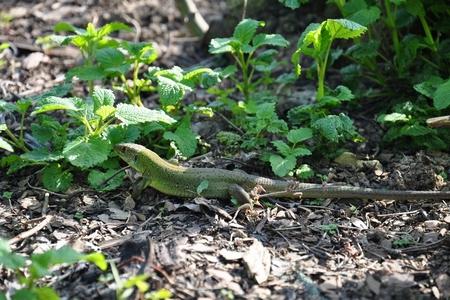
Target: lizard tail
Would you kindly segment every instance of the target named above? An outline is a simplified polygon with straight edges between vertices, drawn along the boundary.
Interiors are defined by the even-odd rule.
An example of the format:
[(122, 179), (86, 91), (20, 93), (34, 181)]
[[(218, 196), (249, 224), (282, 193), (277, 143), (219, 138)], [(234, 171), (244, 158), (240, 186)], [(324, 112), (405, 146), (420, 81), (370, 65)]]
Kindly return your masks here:
[(409, 190), (397, 191), (355, 187), (347, 186), (323, 185), (319, 187), (306, 187), (299, 190), (302, 194), (302, 198), (321, 198), (325, 197), (330, 198), (352, 198), (375, 199), (409, 200), (428, 199), (450, 199), (450, 191), (415, 191)]

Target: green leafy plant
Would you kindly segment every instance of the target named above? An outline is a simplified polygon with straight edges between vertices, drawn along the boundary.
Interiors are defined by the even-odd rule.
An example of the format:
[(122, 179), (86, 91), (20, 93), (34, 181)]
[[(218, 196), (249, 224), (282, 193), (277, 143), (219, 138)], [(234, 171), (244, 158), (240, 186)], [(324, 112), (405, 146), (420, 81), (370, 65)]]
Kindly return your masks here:
[(338, 234), (338, 229), (339, 229), (338, 225), (334, 223), (329, 223), (331, 224), (326, 224), (320, 225), (320, 229), (326, 234), (332, 236), (330, 235), (334, 235)]
[(405, 248), (410, 246), (416, 244), (415, 240), (410, 236), (408, 235), (406, 235), (398, 239), (394, 239), (392, 242), (392, 246), (395, 248)]
[(7, 62), (3, 59), (5, 51), (5, 50), (9, 48), (9, 43), (3, 42), (4, 43), (0, 43), (0, 69), (2, 69), (6, 63)]
[(335, 39), (347, 39), (360, 37), (368, 28), (352, 21), (344, 19), (329, 19), (320, 23), (312, 23), (307, 27), (300, 37), (297, 45), (297, 49), (292, 56), (292, 61), (295, 67), (295, 72), (298, 77), (301, 73), (301, 68), (300, 63), (301, 55), (306, 55), (314, 58), (316, 64), (318, 83), (316, 99), (320, 101), (325, 95), (325, 76), (329, 61), (332, 44)]
[(111, 270), (115, 281), (117, 286), (116, 291), (116, 298), (120, 300), (124, 299), (128, 299), (132, 295), (135, 288), (137, 289), (139, 294), (143, 299), (156, 300), (163, 300), (172, 298), (172, 293), (166, 289), (161, 289), (154, 291), (149, 292), (150, 285), (147, 283), (147, 279), (151, 276), (147, 274), (142, 274), (133, 276), (125, 280), (121, 279), (117, 268), (113, 262), (111, 262)]
[(67, 22), (60, 22), (55, 25), (54, 30), (56, 33), (65, 32), (74, 33), (68, 36), (54, 35), (50, 38), (55, 42), (61, 45), (66, 45), (71, 44), (80, 49), (82, 55), (84, 59), (83, 65), (79, 67), (76, 67), (69, 72), (68, 77), (75, 75), (83, 80), (87, 80), (90, 94), (92, 94), (94, 87), (94, 80), (100, 79), (104, 76), (104, 72), (100, 67), (95, 65), (97, 51), (103, 48), (110, 47), (117, 48), (120, 42), (114, 39), (109, 36), (111, 33), (123, 30), (126, 31), (131, 31), (131, 28), (125, 24), (118, 22), (109, 23), (97, 29), (91, 22), (87, 25), (86, 29), (78, 28)]
[[(83, 261), (93, 263), (104, 272), (107, 268), (107, 263), (103, 254), (99, 252), (94, 252), (86, 255), (79, 253), (67, 246), (54, 250), (49, 250), (40, 254), (34, 254), (30, 257), (26, 257), (12, 252), (6, 240), (0, 240), (0, 265), (4, 268), (8, 269), (14, 272), (19, 283), (19, 287), (12, 291), (10, 296), (13, 299), (37, 299), (41, 300), (54, 299), (60, 299), (55, 290), (48, 286), (41, 286), (38, 281), (46, 276), (51, 275), (51, 268), (64, 264), (68, 265)], [(0, 292), (0, 299), (6, 299), (6, 295)]]
[[(260, 48), (269, 46), (276, 47), (286, 47), (290, 44), (285, 38), (278, 34), (266, 34), (262, 33), (256, 34), (258, 27), (263, 27), (266, 23), (251, 19), (244, 19), (236, 26), (232, 37), (226, 38), (215, 38), (210, 42), (209, 53), (216, 54), (230, 53), (235, 60), (236, 64), (228, 67), (225, 72), (228, 75), (232, 75), (230, 78), (235, 82), (236, 86), (243, 95), (247, 102), (250, 98), (250, 94), (255, 90), (255, 86), (258, 84), (258, 80), (254, 81), (255, 71), (266, 72), (272, 71), (276, 65), (274, 57), (277, 53), (274, 49), (258, 52)], [(242, 75), (242, 82), (235, 77), (234, 74), (239, 67)]]
[[(88, 181), (93, 187), (102, 190), (112, 190), (121, 184), (123, 174), (112, 179), (103, 187), (102, 183), (116, 172), (120, 166), (112, 151), (113, 145), (122, 142), (131, 142), (138, 139), (143, 129), (140, 125), (153, 123), (168, 124), (176, 123), (175, 120), (162, 111), (152, 110), (134, 105), (120, 103), (116, 105), (114, 93), (108, 89), (95, 88), (91, 97), (87, 99), (52, 96), (44, 97), (39, 100), (31, 115), (37, 117), (38, 122), (31, 126), (31, 134), (37, 145), (31, 150), (25, 148), (22, 155), (8, 158), (3, 163), (10, 165), (9, 173), (27, 165), (43, 165), (41, 180), (45, 187), (53, 191), (66, 191), (71, 184), (73, 178), (72, 171), (78, 169), (89, 170)], [(60, 110), (67, 112), (68, 122), (63, 124), (45, 113)], [(92, 169), (97, 166), (101, 169)]]
[(300, 157), (307, 156), (312, 154), (310, 150), (299, 143), (301, 143), (313, 137), (313, 133), (311, 129), (307, 128), (301, 128), (290, 130), (287, 134), (287, 139), (291, 146), (281, 140), (271, 141), (277, 150), (278, 154), (272, 154), (269, 158), (273, 172), (278, 176), (285, 176), (297, 166), (297, 159)]

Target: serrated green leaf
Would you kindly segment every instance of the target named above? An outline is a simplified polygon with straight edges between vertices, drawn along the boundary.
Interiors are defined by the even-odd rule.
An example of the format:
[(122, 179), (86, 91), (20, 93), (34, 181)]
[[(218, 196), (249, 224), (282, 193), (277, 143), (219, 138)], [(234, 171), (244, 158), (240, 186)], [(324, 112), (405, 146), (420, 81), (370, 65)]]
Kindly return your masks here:
[(58, 295), (55, 290), (54, 290), (50, 287), (35, 287), (34, 289), (33, 287), (33, 292), (37, 295), (37, 299), (40, 300), (60, 300), (59, 296)]
[(111, 22), (101, 27), (98, 31), (98, 35), (99, 37), (103, 37), (110, 34), (110, 33), (118, 31), (132, 31), (132, 28), (125, 24), (120, 22)]
[(42, 172), (42, 182), (45, 188), (51, 191), (56, 192), (65, 192), (70, 186), (72, 184), (73, 176), (69, 171), (62, 168), (60, 164), (56, 163), (52, 163), (44, 168)]
[(176, 121), (165, 113), (165, 112), (157, 110), (153, 110), (143, 107), (128, 104), (120, 103), (117, 108), (115, 116), (125, 124), (134, 124), (150, 122), (160, 122), (164, 123), (169, 124), (175, 123)]
[(16, 111), (16, 105), (12, 103), (4, 101), (5, 100), (0, 100), (0, 112), (11, 112)]
[(195, 154), (197, 146), (197, 141), (196, 134), (192, 131), (189, 118), (184, 118), (180, 124), (174, 132), (168, 132), (168, 131), (164, 133), (163, 137), (168, 140), (174, 141), (177, 147), (184, 156), (189, 157)]
[(287, 41), (284, 37), (279, 34), (265, 34), (261, 33), (263, 34), (258, 34), (254, 36), (253, 41), (253, 46), (255, 47), (259, 47), (265, 45), (276, 46), (285, 48), (285, 47), (289, 46), (289, 41)]
[(281, 177), (285, 176), (291, 171), (295, 168), (297, 160), (294, 156), (288, 156), (284, 158), (278, 155), (271, 155), (269, 159), (273, 171), (276, 175)]
[(78, 66), (80, 67), (75, 67), (69, 70), (66, 75), (66, 78), (72, 78), (75, 76), (79, 78), (81, 80), (100, 80), (106, 77), (106, 74), (102, 67), (98, 66)]
[(110, 142), (99, 137), (91, 137), (87, 138), (83, 137), (80, 137), (75, 140), (67, 143), (63, 150), (63, 154), (68, 161), (72, 164), (78, 167), (85, 168), (89, 168), (102, 162), (106, 160), (112, 149)]
[(211, 40), (209, 47), (209, 53), (214, 54), (218, 54), (230, 52), (233, 52), (233, 48), (230, 43), (233, 40), (230, 38), (215, 38)]
[(301, 179), (308, 179), (314, 176), (314, 172), (312, 168), (308, 165), (306, 164), (302, 164), (298, 169), (297, 167), (296, 173), (295, 171), (297, 177)]
[(104, 136), (105, 134), (106, 139), (110, 141), (112, 145), (115, 145), (119, 143), (127, 143), (136, 141), (139, 138), (140, 134), (140, 130), (137, 126), (129, 125), (125, 125), (121, 124), (123, 125), (114, 125), (108, 126), (108, 127), (105, 131)]
[(30, 271), (31, 275), (35, 278), (39, 278), (48, 274), (50, 267), (59, 264), (65, 263), (72, 264), (79, 261), (83, 256), (68, 246), (64, 246), (56, 250), (49, 250), (43, 253), (39, 254), (32, 254), (31, 259), (32, 263), (30, 267)]
[(95, 87), (93, 92), (92, 97), (94, 101), (94, 110), (96, 110), (101, 106), (113, 106), (115, 101), (115, 97), (114, 93), (110, 90), (97, 87)]
[(34, 149), (21, 155), (21, 158), (35, 162), (44, 162), (57, 161), (63, 158), (65, 158), (64, 157), (61, 152), (55, 151), (57, 152), (51, 152), (46, 148), (37, 148), (39, 149)]
[(113, 116), (116, 110), (116, 108), (112, 106), (100, 106), (95, 112), (95, 114), (101, 118), (103, 120), (105, 120), (111, 116)]
[(297, 158), (298, 157), (300, 157), (312, 155), (312, 152), (308, 149), (303, 147), (300, 147), (292, 149), (290, 155), (291, 155)]
[(344, 39), (355, 38), (360, 37), (363, 33), (367, 31), (367, 28), (355, 22), (345, 19), (327, 19), (325, 26), (327, 30), (333, 38)]
[(198, 185), (196, 190), (198, 195), (201, 195), (202, 192), (207, 189), (209, 185), (209, 181), (207, 180), (202, 180), (199, 185)]
[(27, 99), (22, 99), (16, 102), (17, 111), (22, 114), (26, 113), (26, 112), (28, 109), (32, 104), (31, 100)]
[(290, 142), (295, 144), (306, 140), (312, 138), (313, 134), (312, 130), (309, 128), (301, 128), (297, 129), (294, 129), (289, 131), (287, 135), (287, 138)]
[(240, 21), (238, 25), (234, 28), (233, 38), (241, 42), (241, 44), (249, 44), (256, 32), (256, 29), (259, 27), (265, 26), (264, 22), (251, 19), (245, 19), (241, 21)]
[[(291, 9), (296, 9), (300, 7), (302, 2), (301, 0), (277, 0), (285, 6)], [(305, 2), (304, 0), (302, 1)]]
[(425, 10), (423, 4), (421, 0), (407, 0), (405, 6), (407, 12), (414, 16), (425, 16)]
[(395, 113), (388, 114), (384, 114), (380, 115), (377, 119), (378, 122), (383, 123), (389, 122), (393, 123), (402, 122), (407, 122), (411, 119), (406, 114), (394, 112)]
[(120, 74), (124, 74), (130, 69), (130, 64), (126, 61), (125, 56), (122, 52), (117, 49), (113, 48), (103, 48), (96, 51), (95, 55), (97, 60), (103, 68), (107, 69), (110, 71), (114, 70)]
[(30, 114), (33, 116), (37, 114), (43, 113), (56, 110), (78, 111), (83, 100), (79, 98), (64, 98), (52, 96), (48, 97), (41, 101), (40, 105)]
[(188, 86), (165, 76), (157, 76), (158, 84), (157, 88), (160, 98), (161, 103), (165, 106), (169, 105), (173, 105), (179, 102), (184, 96), (186, 92), (190, 92), (193, 90)]
[[(100, 171), (94, 169), (89, 172), (88, 179), (89, 184), (95, 189), (99, 191), (110, 191), (115, 189), (121, 185), (125, 176), (125, 174), (123, 171), (117, 174), (115, 173), (119, 170), (110, 169), (105, 172)], [(113, 177), (111, 176), (116, 175)], [(108, 180), (108, 182), (105, 181)]]
[(108, 266), (105, 256), (100, 252), (92, 252), (94, 253), (90, 253), (82, 257), (81, 259), (88, 262), (93, 263), (101, 270), (104, 271), (106, 271)]
[(278, 152), (284, 156), (288, 156), (290, 154), (291, 150), (291, 148), (284, 142), (280, 140), (276, 140), (278, 141), (272, 141), (272, 143), (276, 148)]
[(403, 126), (400, 130), (400, 135), (405, 136), (424, 136), (433, 133), (433, 129), (426, 127), (416, 123), (417, 124), (407, 125)]
[(425, 81), (414, 85), (414, 89), (421, 94), (426, 96), (430, 98), (433, 98), (433, 96), (436, 90), (444, 81), (443, 79), (437, 76), (431, 76)]
[(374, 23), (379, 19), (381, 15), (381, 11), (378, 7), (374, 6), (372, 6), (369, 8), (362, 9), (347, 17), (349, 20), (357, 23), (361, 25), (366, 26), (370, 25)]
[(434, 106), (436, 109), (441, 110), (447, 108), (450, 104), (450, 78), (449, 80), (438, 86), (438, 87), (434, 93), (433, 98), (433, 102)]
[(10, 152), (14, 152), (14, 150), (12, 146), (13, 145), (11, 145), (5, 140), (1, 137), (0, 138), (0, 149), (3, 149)]
[(339, 116), (335, 115), (329, 115), (325, 117), (321, 118), (317, 120), (313, 123), (312, 127), (320, 132), (323, 137), (332, 142), (336, 143), (340, 140), (345, 138), (349, 136), (353, 136), (357, 135), (356, 131), (354, 128), (353, 123), (349, 117), (341, 113)]
[(0, 265), (4, 267), (9, 269), (16, 270), (23, 267), (25, 264), (25, 257), (22, 256), (11, 252), (8, 242), (2, 239), (0, 239)]
[(81, 35), (85, 33), (86, 31), (83, 29), (76, 27), (69, 23), (65, 22), (60, 22), (56, 24), (53, 29), (56, 32), (72, 32)]

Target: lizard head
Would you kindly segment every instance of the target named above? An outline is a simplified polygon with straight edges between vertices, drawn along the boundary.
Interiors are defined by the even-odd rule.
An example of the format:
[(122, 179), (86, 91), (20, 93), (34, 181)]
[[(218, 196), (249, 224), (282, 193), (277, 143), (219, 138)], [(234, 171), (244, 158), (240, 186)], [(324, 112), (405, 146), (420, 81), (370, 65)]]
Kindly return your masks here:
[(139, 172), (143, 172), (142, 167), (143, 169), (143, 164), (140, 163), (140, 158), (142, 154), (146, 151), (150, 151), (148, 149), (141, 145), (130, 143), (124, 143), (120, 144), (117, 144), (114, 148), (115, 151), (119, 156), (122, 159), (133, 168)]

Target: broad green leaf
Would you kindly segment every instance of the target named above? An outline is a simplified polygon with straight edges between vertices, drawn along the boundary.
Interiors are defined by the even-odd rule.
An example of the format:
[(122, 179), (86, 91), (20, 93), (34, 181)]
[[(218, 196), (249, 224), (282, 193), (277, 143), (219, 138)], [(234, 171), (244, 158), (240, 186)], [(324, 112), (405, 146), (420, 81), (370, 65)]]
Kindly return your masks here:
[[(137, 287), (139, 291), (139, 292), (144, 293), (149, 290), (150, 285), (146, 282), (150, 275), (146, 274), (138, 274), (140, 275), (135, 275), (131, 277), (124, 282), (124, 288), (128, 288)], [(149, 298), (147, 299), (151, 299), (153, 298)]]
[(380, 45), (379, 41), (372, 40), (363, 43), (359, 43), (355, 45), (354, 45), (347, 49), (346, 54), (350, 55), (354, 58), (360, 60), (368, 58), (373, 58), (377, 56), (379, 54), (378, 51)]
[(291, 171), (295, 168), (297, 160), (294, 156), (289, 156), (284, 158), (278, 155), (271, 155), (269, 159), (270, 161), (273, 172), (278, 176), (282, 177), (285, 176)]
[(5, 100), (0, 100), (0, 112), (12, 112), (17, 110), (16, 105), (12, 103), (4, 101)]
[(340, 142), (338, 141), (347, 137), (352, 137), (358, 135), (354, 127), (351, 119), (347, 116), (341, 113), (340, 115), (329, 115), (325, 117), (319, 119), (314, 122), (312, 126), (315, 129), (324, 137), (328, 140), (335, 143)]
[(158, 84), (157, 89), (160, 96), (160, 102), (165, 106), (169, 105), (173, 105), (179, 102), (184, 96), (186, 92), (191, 92), (192, 90), (190, 87), (165, 76), (157, 76)]
[(233, 47), (229, 43), (233, 40), (229, 38), (215, 38), (211, 40), (209, 47), (209, 53), (214, 54), (218, 54), (222, 53), (233, 52)]
[(262, 27), (266, 25), (264, 22), (251, 19), (244, 19), (236, 26), (232, 37), (241, 42), (241, 44), (249, 44), (255, 34), (258, 27)]
[(49, 268), (55, 265), (65, 263), (72, 264), (79, 261), (83, 256), (68, 246), (64, 246), (56, 250), (49, 250), (43, 253), (39, 254), (32, 254), (31, 259), (32, 263), (30, 267), (30, 271), (31, 275), (35, 278), (39, 278), (49, 274)]
[(333, 38), (345, 39), (354, 38), (360, 37), (367, 29), (366, 27), (359, 24), (355, 22), (345, 19), (328, 19), (325, 26), (327, 30)]
[(80, 137), (75, 140), (67, 143), (63, 150), (63, 153), (66, 159), (72, 164), (78, 167), (83, 168), (89, 168), (102, 162), (106, 160), (112, 149), (110, 142), (99, 137), (91, 137), (87, 138), (83, 137)]
[(294, 144), (304, 141), (313, 137), (313, 133), (311, 129), (309, 128), (301, 128), (297, 129), (294, 129), (289, 131), (287, 135), (287, 138), (290, 142)]
[(55, 290), (54, 290), (50, 287), (35, 287), (34, 289), (33, 287), (33, 291), (37, 296), (38, 300), (58, 300), (60, 299), (58, 295)]
[(61, 152), (55, 151), (56, 152), (51, 152), (46, 148), (37, 148), (25, 153), (21, 155), (21, 158), (35, 162), (44, 162), (57, 161), (63, 158), (64, 157)]
[(272, 143), (276, 148), (278, 152), (284, 156), (288, 156), (290, 154), (291, 150), (291, 148), (284, 142), (280, 140), (275, 140), (277, 141), (272, 141)]
[(297, 158), (298, 157), (300, 157), (312, 155), (312, 152), (308, 149), (303, 147), (300, 147), (292, 149), (290, 155), (291, 155)]
[(114, 66), (118, 66), (123, 64), (125, 60), (125, 56), (122, 52), (117, 49), (107, 47), (109, 48), (102, 48), (98, 50), (94, 53), (96, 58), (99, 63), (106, 67)]
[(25, 257), (22, 256), (11, 252), (9, 245), (7, 241), (3, 239), (0, 239), (0, 265), (4, 267), (9, 269), (16, 270), (23, 267), (25, 264)]
[[(117, 174), (115, 173), (119, 170), (111, 169), (107, 170), (106, 172), (102, 172), (94, 169), (89, 172), (88, 179), (89, 184), (94, 188), (99, 191), (110, 191), (115, 189), (121, 185), (123, 181), (125, 174), (123, 171)], [(113, 178), (110, 177), (116, 174)], [(108, 182), (105, 181), (108, 180)]]
[(60, 164), (56, 163), (52, 163), (44, 168), (42, 172), (42, 182), (45, 188), (49, 189), (50, 191), (57, 192), (65, 192), (70, 186), (72, 184), (73, 176), (69, 171), (62, 168)]
[(406, 114), (394, 112), (395, 113), (380, 115), (377, 119), (378, 122), (382, 123), (391, 122), (389, 123), (406, 122), (410, 120), (410, 118)]
[(100, 80), (104, 78), (105, 78), (106, 74), (102, 68), (98, 66), (78, 66), (80, 67), (75, 67), (71, 69), (67, 72), (66, 77), (67, 78), (71, 79), (75, 76), (79, 78), (81, 80)]
[(119, 22), (111, 22), (101, 27), (98, 31), (98, 35), (99, 37), (103, 37), (110, 34), (111, 33), (117, 31), (132, 31), (131, 27), (123, 23)]
[(407, 0), (405, 6), (407, 12), (414, 16), (425, 16), (425, 10), (423, 5), (422, 0)]
[(113, 106), (115, 101), (115, 97), (113, 92), (110, 90), (97, 87), (95, 87), (93, 92), (92, 97), (94, 101), (94, 110), (98, 109), (101, 106)]
[(285, 47), (289, 46), (289, 41), (287, 41), (284, 37), (279, 34), (257, 34), (253, 39), (253, 43), (254, 47), (259, 47), (263, 45), (268, 45), (272, 46)]
[(296, 9), (300, 7), (302, 3), (304, 3), (307, 1), (303, 0), (277, 0), (285, 6), (291, 9)]
[(201, 195), (202, 192), (207, 189), (209, 185), (209, 181), (207, 180), (202, 180), (199, 185), (198, 185), (196, 190), (198, 195)]
[(297, 177), (301, 179), (307, 179), (311, 178), (315, 174), (313, 170), (310, 166), (306, 164), (302, 164), (295, 172), (296, 176)]
[(370, 25), (374, 23), (379, 19), (381, 15), (381, 11), (378, 7), (374, 6), (372, 6), (369, 8), (362, 9), (350, 15), (346, 18), (361, 25), (366, 26)]
[(22, 114), (26, 113), (26, 112), (31, 105), (32, 105), (32, 101), (28, 99), (22, 99), (16, 102), (17, 111)]
[(433, 96), (433, 103), (435, 108), (439, 110), (441, 110), (447, 108), (450, 104), (450, 79), (444, 83), (440, 85), (439, 86), (436, 90)]
[(108, 126), (104, 133), (105, 138), (110, 141), (112, 145), (115, 145), (119, 143), (132, 142), (136, 141), (139, 138), (140, 134), (140, 129), (135, 125), (126, 125), (123, 124), (119, 125), (112, 125)]
[(54, 31), (57, 32), (71, 32), (75, 33), (79, 35), (83, 35), (86, 31), (83, 29), (76, 27), (69, 23), (65, 22), (58, 22), (54, 27)]
[(430, 98), (433, 98), (433, 96), (436, 90), (444, 81), (443, 79), (437, 76), (429, 76), (431, 77), (427, 80), (423, 82), (414, 85), (414, 89), (421, 94), (426, 96)]
[(153, 291), (147, 294), (146, 295), (147, 299), (154, 300), (162, 300), (171, 299), (172, 297), (172, 293), (168, 290), (163, 288), (156, 291)]
[(21, 288), (23, 289), (19, 289), (12, 295), (11, 299), (14, 300), (40, 300), (42, 299), (38, 299), (37, 295), (33, 292), (33, 290), (26, 288)]
[(94, 252), (83, 256), (81, 259), (82, 260), (92, 263), (94, 263), (100, 270), (105, 271), (106, 271), (108, 266), (105, 256), (100, 252)]
[(411, 125), (407, 125), (401, 128), (400, 133), (400, 135), (407, 136), (424, 136), (433, 133), (433, 129), (423, 126), (417, 123)]
[(10, 152), (14, 152), (14, 150), (12, 146), (13, 145), (11, 145), (5, 140), (1, 137), (0, 138), (0, 149), (3, 149)]
[(42, 100), (38, 107), (30, 114), (33, 116), (37, 114), (43, 113), (56, 110), (60, 110), (77, 111), (79, 110), (82, 104), (83, 100), (79, 98), (64, 98), (52, 96)]
[(165, 112), (157, 110), (153, 110), (143, 107), (127, 104), (121, 103), (117, 105), (117, 109), (115, 115), (121, 121), (126, 124), (134, 124), (150, 122), (160, 122), (164, 123), (169, 124), (175, 123), (176, 121), (165, 113)]
[(177, 147), (182, 154), (187, 157), (194, 155), (197, 147), (197, 141), (196, 134), (192, 131), (189, 118), (184, 118), (181, 122), (175, 131), (176, 132), (168, 132), (168, 131), (164, 133), (163, 137), (168, 140), (174, 141)]
[(5, 293), (1, 292), (0, 293), (0, 300), (7, 300)]
[(105, 120), (111, 116), (113, 116), (116, 110), (117, 109), (113, 106), (109, 106), (105, 105), (100, 107), (95, 111), (95, 114), (101, 118), (103, 120)]

